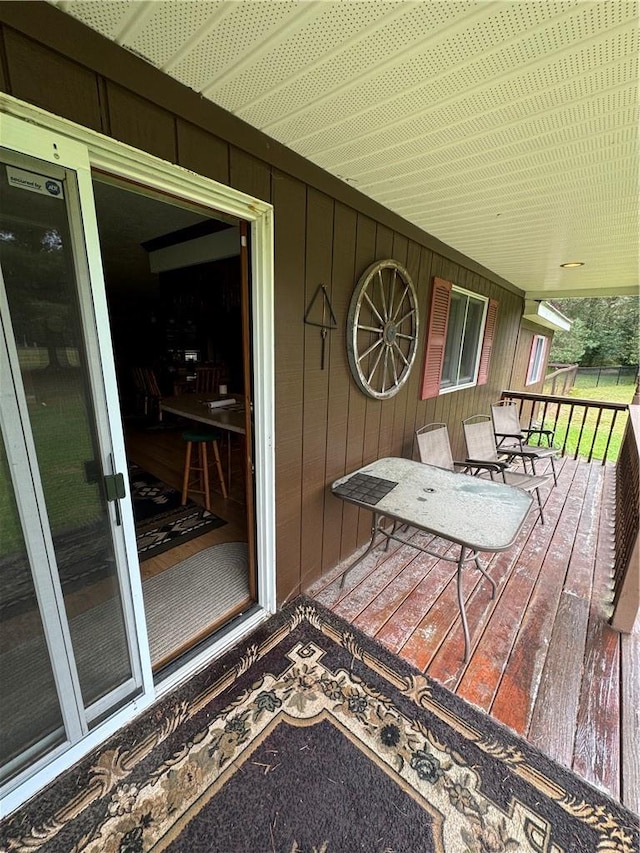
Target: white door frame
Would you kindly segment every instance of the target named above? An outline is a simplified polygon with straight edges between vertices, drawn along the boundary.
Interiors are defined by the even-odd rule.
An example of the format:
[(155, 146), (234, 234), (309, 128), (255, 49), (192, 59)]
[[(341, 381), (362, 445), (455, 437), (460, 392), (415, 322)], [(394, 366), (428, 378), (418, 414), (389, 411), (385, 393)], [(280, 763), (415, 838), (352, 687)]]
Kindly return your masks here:
[[(232, 645), (276, 609), (275, 538), (274, 390), (273, 253), (273, 207), (267, 203), (4, 94), (0, 92), (0, 146), (9, 133), (14, 139), (17, 134), (26, 153), (63, 163), (72, 148), (76, 159), (81, 148), (85, 151), (91, 168), (250, 222), (252, 254), (252, 365), (259, 365), (260, 377), (253, 390), (256, 505), (256, 552), (258, 575), (258, 610), (154, 688), (151, 679), (151, 666), (145, 629), (138, 637), (143, 661), (145, 695), (129, 704), (86, 735), (83, 739), (7, 794), (0, 808), (0, 816), (9, 812), (136, 716), (158, 696), (188, 678)], [(99, 245), (87, 245), (88, 263), (94, 285), (92, 292), (105, 390), (108, 426), (112, 437), (116, 470), (125, 470), (126, 459)], [(124, 514), (124, 539), (131, 584), (134, 611), (137, 618), (144, 612), (133, 516), (130, 510)], [(77, 178), (83, 185), (83, 214), (91, 231), (97, 227), (89, 170)], [(36, 136), (46, 140), (47, 152), (33, 144)], [(46, 134), (33, 134), (33, 126), (40, 128)]]

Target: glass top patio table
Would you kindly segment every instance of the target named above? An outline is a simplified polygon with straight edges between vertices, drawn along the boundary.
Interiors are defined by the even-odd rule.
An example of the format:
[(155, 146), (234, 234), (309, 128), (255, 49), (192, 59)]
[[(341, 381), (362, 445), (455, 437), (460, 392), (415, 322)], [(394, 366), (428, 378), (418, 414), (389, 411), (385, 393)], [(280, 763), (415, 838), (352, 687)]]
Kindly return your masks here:
[[(506, 550), (512, 545), (525, 519), (532, 502), (531, 495), (519, 488), (481, 478), (453, 472), (404, 458), (382, 458), (333, 483), (332, 492), (337, 496), (387, 517), (420, 529), (477, 551), (493, 552)], [(378, 479), (394, 485), (373, 504), (370, 496), (349, 488), (350, 481), (357, 475), (358, 479), (354, 485), (364, 477)]]
[[(503, 552), (513, 544), (533, 503), (530, 494), (516, 487), (473, 476), (453, 472), (404, 458), (382, 458), (332, 483), (332, 493), (346, 501), (371, 510), (373, 514), (371, 538), (368, 547), (343, 572), (340, 587), (344, 584), (347, 574), (373, 550), (378, 533), (388, 541), (392, 539), (443, 560), (457, 563), (457, 596), (464, 636), (464, 661), (469, 659), (471, 640), (466, 614), (463, 584), (463, 565), (472, 560), (477, 569), (490, 583), (494, 597), (497, 585), (479, 562), (478, 552)], [(440, 554), (396, 534), (397, 522), (435, 535), (460, 546), (458, 557)], [(384, 526), (383, 519), (390, 519), (394, 522), (391, 532)]]

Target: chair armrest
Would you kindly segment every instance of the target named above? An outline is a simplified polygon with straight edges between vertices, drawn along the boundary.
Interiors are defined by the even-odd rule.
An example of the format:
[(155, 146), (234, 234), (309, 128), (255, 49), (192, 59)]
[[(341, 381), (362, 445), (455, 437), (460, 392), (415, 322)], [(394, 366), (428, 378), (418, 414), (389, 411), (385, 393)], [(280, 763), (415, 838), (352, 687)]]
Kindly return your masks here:
[(538, 428), (529, 428), (522, 431), (526, 434), (527, 439), (532, 435), (546, 436), (550, 447), (553, 441), (555, 431), (550, 429)]
[(468, 462), (453, 461), (454, 471), (458, 470), (462, 473), (469, 473), (475, 477), (476, 471), (472, 470), (472, 467), (475, 469), (480, 469), (481, 467), (485, 467), (490, 468), (487, 466), (481, 465), (475, 462), (473, 466), (471, 466)]
[(497, 448), (499, 453), (501, 453), (511, 458), (516, 457), (520, 457), (524, 459), (530, 459), (534, 460), (538, 459), (538, 454), (534, 451), (530, 451), (516, 450), (512, 448)]
[(509, 468), (508, 463), (500, 461), (495, 461), (489, 462), (485, 460), (481, 460), (467, 459), (465, 463), (453, 463), (456, 464), (464, 464), (469, 468), (482, 469), (493, 472), (501, 472)]
[[(498, 450), (501, 448), (502, 444), (505, 440), (510, 440), (522, 446), (523, 438), (522, 433), (508, 433), (494, 432), (496, 444)], [(508, 446), (512, 446), (510, 443)]]

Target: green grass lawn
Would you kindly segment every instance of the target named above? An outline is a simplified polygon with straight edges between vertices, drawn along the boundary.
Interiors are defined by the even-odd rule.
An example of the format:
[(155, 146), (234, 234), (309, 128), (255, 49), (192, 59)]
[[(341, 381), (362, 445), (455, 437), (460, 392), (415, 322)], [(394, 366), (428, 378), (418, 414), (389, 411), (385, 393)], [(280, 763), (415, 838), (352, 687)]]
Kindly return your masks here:
[[(607, 461), (617, 460), (626, 425), (627, 415), (619, 412), (615, 419), (613, 431), (607, 450), (609, 431), (613, 418), (613, 412), (604, 411), (598, 424), (598, 410), (590, 411), (583, 425), (583, 408), (576, 407), (569, 425), (569, 405), (564, 405), (561, 410), (556, 426), (554, 445), (562, 448), (567, 435), (565, 454), (573, 456), (580, 441), (579, 456), (588, 456), (597, 425), (597, 435), (594, 445), (592, 459), (603, 460), (606, 449)], [(569, 398), (620, 403), (626, 404), (630, 403), (635, 391), (635, 382), (616, 385), (601, 385), (597, 387), (576, 387), (569, 393)], [(545, 425), (552, 429), (555, 418), (555, 414), (551, 418), (548, 411)]]
[[(88, 429), (83, 396), (72, 382), (66, 387), (61, 383), (55, 389), (55, 395), (49, 388), (47, 395), (29, 405), (30, 421), (37, 455), (49, 522), (54, 536), (65, 529), (82, 528), (98, 520), (103, 512), (100, 486), (94, 482), (88, 482), (84, 465), (94, 458), (91, 435)], [(14, 553), (22, 549), (23, 537), (5, 457), (1, 460), (0, 495), (0, 525), (1, 529), (0, 554)], [(4, 448), (0, 448), (0, 454), (4, 457)], [(37, 524), (37, 518), (27, 522)]]

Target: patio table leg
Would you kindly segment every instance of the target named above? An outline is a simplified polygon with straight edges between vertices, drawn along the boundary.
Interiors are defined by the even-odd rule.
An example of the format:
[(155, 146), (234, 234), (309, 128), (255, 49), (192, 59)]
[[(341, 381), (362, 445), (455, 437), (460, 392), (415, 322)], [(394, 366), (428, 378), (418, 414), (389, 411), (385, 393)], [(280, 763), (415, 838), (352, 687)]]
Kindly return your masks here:
[[(464, 634), (465, 646), (464, 662), (468, 664), (470, 648), (470, 636), (466, 614), (463, 586), (463, 570), (464, 562), (468, 559), (473, 559), (477, 568), (484, 577), (490, 582), (492, 590), (491, 597), (494, 598), (497, 589), (495, 581), (490, 576), (482, 566), (477, 555), (473, 556), (473, 549), (468, 549), (464, 546), (461, 546), (460, 554), (457, 567), (457, 590), (459, 607)], [(470, 557), (465, 557), (467, 549), (469, 551)]]
[(378, 530), (379, 514), (374, 512), (373, 514), (371, 538), (368, 546), (364, 552), (344, 570), (339, 587), (342, 590), (347, 574), (357, 565), (373, 550), (376, 537)]
[(463, 587), (463, 570), (465, 559), (465, 553), (467, 548), (461, 544), (460, 549), (460, 554), (457, 566), (457, 587), (458, 601), (463, 629), (465, 645), (464, 662), (467, 663), (469, 659), (470, 643), (470, 637), (465, 607)]
[(476, 556), (474, 559), (477, 568), (484, 577), (490, 582), (492, 589), (491, 598), (494, 599), (497, 588), (495, 582), (488, 573), (482, 566), (478, 557)]

